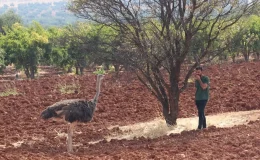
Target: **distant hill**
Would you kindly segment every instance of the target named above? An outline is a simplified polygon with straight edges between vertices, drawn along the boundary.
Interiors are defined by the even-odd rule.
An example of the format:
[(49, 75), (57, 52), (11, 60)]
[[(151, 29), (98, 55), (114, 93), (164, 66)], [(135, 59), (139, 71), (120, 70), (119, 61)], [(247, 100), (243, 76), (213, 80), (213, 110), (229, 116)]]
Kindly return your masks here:
[(66, 9), (67, 4), (67, 0), (0, 0), (0, 14), (4, 14), (7, 10), (11, 9), (22, 18), (23, 22), (25, 25), (29, 24), (33, 21), (36, 21), (40, 23), (44, 26), (63, 26), (69, 24), (74, 23), (77, 21), (82, 21), (84, 20), (78, 18), (68, 11)]

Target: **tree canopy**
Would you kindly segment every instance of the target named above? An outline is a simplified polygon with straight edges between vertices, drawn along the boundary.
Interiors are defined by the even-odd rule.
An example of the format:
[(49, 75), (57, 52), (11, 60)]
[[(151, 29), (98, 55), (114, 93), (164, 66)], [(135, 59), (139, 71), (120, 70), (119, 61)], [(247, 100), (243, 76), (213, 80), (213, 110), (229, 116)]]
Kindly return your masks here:
[(44, 53), (43, 52), (43, 44), (49, 43), (48, 42), (48, 38), (45, 31), (38, 23), (33, 23), (29, 28), (25, 27), (18, 23), (15, 23), (11, 29), (6, 29), (5, 32), (5, 36), (1, 36), (0, 39), (1, 43), (1, 47), (5, 50), (7, 55), (6, 60), (7, 58), (7, 64), (11, 64), (11, 63), (15, 64), (16, 68), (19, 69), (23, 68), (27, 77), (30, 78), (34, 78), (34, 76), (37, 71), (37, 67), (39, 60), (40, 54)]

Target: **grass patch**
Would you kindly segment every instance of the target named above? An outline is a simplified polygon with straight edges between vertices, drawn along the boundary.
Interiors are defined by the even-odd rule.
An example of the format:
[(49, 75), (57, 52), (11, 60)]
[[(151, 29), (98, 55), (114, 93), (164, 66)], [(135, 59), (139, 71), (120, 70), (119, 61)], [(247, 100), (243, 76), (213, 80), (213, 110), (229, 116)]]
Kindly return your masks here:
[(79, 88), (79, 85), (75, 84), (59, 84), (58, 87), (59, 91), (63, 94), (68, 94), (75, 93), (75, 90), (76, 92)]
[(0, 97), (3, 97), (11, 95), (17, 95), (18, 93), (16, 89), (14, 88), (12, 89), (6, 89), (5, 91), (1, 92), (0, 93)]

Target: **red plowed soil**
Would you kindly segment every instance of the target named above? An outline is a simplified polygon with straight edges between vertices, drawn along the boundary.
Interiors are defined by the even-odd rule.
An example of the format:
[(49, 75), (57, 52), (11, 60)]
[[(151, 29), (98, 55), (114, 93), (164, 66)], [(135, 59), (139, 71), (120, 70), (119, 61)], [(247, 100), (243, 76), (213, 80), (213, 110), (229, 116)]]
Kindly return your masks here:
[[(74, 145), (78, 144), (80, 145), (75, 147), (76, 151), (74, 155), (66, 154), (66, 138), (59, 134), (66, 133), (67, 124), (61, 121), (50, 120), (44, 121), (39, 118), (39, 114), (48, 106), (60, 100), (66, 99), (83, 98), (92, 99), (95, 93), (95, 83), (96, 77), (91, 74), (80, 76), (56, 75), (52, 72), (50, 76), (46, 75), (37, 80), (12, 80), (11, 73), (7, 76), (3, 75), (0, 87), (1, 93), (9, 89), (16, 89), (19, 95), (12, 95), (0, 97), (0, 159), (78, 159), (82, 158), (103, 159), (260, 159), (260, 135), (259, 131), (260, 121), (253, 122), (246, 126), (238, 126), (233, 128), (219, 129), (212, 127), (207, 130), (202, 132), (194, 131), (184, 132), (179, 135), (166, 136), (152, 140), (148, 139), (128, 140), (113, 140), (110, 142), (103, 141), (99, 143), (91, 145), (88, 142), (102, 139), (110, 131), (106, 128), (112, 125), (125, 125), (148, 120), (161, 116), (161, 109), (160, 105), (157, 101), (141, 83), (131, 73), (122, 73), (117, 81), (112, 75), (106, 75), (103, 81), (99, 103), (92, 122), (85, 124), (77, 124), (76, 131), (73, 141)], [(219, 65), (210, 66), (205, 70), (205, 74), (208, 75), (211, 81), (211, 97), (206, 109), (206, 114), (216, 114), (222, 112), (251, 110), (260, 109), (260, 62), (252, 62), (248, 63)], [(189, 117), (197, 114), (194, 104), (194, 87), (191, 85), (181, 96), (179, 117)], [(66, 86), (75, 85), (76, 87), (71, 94), (62, 94), (58, 86)]]

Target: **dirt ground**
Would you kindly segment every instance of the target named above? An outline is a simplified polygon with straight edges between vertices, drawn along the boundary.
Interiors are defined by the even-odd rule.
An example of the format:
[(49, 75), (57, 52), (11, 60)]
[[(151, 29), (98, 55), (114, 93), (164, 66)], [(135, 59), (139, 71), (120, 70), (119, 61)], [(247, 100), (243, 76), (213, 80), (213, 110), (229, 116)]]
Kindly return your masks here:
[[(130, 73), (121, 73), (117, 80), (114, 75), (106, 75), (103, 81), (99, 103), (92, 122), (85, 124), (77, 124), (76, 131), (73, 138), (75, 153), (71, 154), (66, 153), (66, 136), (67, 124), (62, 121), (57, 121), (53, 119), (46, 121), (40, 119), (39, 115), (47, 106), (64, 99), (84, 98), (91, 99), (95, 93), (95, 83), (96, 77), (92, 74), (87, 74), (83, 76), (63, 75), (59, 75), (49, 67), (42, 67), (41, 70), (46, 75), (34, 80), (14, 80), (15, 76), (13, 71), (8, 71), (0, 77), (0, 93), (10, 92), (14, 95), (4, 96), (0, 97), (0, 159), (6, 160), (49, 159), (136, 159), (242, 159), (260, 159), (260, 120), (250, 122), (248, 125), (240, 125), (229, 128), (217, 128), (211, 125), (206, 131), (184, 131), (179, 134), (173, 134), (152, 139), (142, 137), (131, 140), (112, 140), (108, 142), (104, 140), (94, 144), (88, 142), (102, 140), (106, 136), (118, 131), (116, 130), (109, 130), (109, 127), (118, 125), (123, 126), (152, 120), (156, 118), (162, 118), (160, 104), (138, 80)], [(206, 109), (206, 114), (211, 115), (226, 112), (260, 110), (260, 62), (250, 62), (246, 63), (218, 65), (208, 66), (204, 73), (209, 76), (211, 83), (211, 87), (210, 100)], [(197, 115), (196, 108), (194, 104), (194, 88), (192, 84), (181, 96), (180, 101), (180, 109), (179, 118), (193, 117)], [(70, 92), (66, 94), (62, 89), (71, 87)]]

